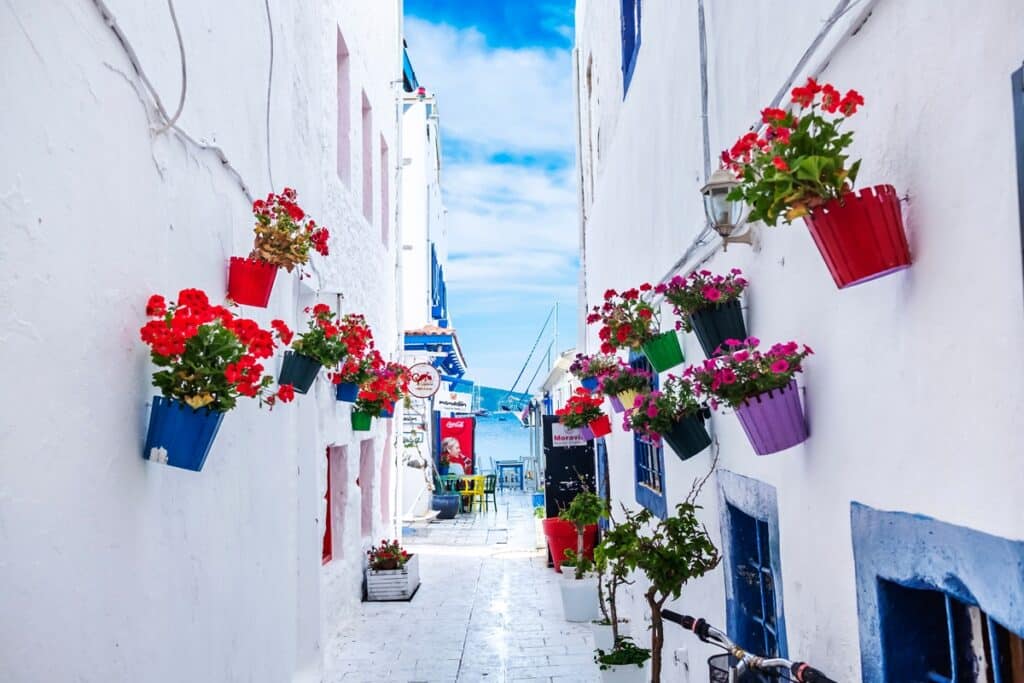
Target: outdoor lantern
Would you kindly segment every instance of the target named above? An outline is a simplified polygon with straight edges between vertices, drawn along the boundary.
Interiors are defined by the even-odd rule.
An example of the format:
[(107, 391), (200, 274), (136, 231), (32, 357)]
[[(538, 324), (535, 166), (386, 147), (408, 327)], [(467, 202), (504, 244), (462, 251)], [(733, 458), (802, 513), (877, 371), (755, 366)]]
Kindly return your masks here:
[(730, 171), (723, 169), (717, 169), (711, 176), (706, 185), (701, 188), (706, 215), (712, 226), (722, 238), (724, 244), (739, 242), (751, 244), (751, 237), (748, 230), (744, 235), (732, 238), (732, 233), (741, 223), (743, 208), (743, 200), (729, 200), (728, 195), (739, 183)]

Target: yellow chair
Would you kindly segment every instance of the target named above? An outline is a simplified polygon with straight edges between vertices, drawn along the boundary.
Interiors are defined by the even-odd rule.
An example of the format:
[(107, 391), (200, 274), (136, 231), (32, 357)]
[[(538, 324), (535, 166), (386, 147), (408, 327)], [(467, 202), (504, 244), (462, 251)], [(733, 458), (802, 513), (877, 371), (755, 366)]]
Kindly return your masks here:
[(470, 499), (468, 508), (471, 513), (475, 502), (480, 510), (483, 510), (485, 502), (485, 479), (484, 475), (472, 475), (463, 477), (463, 480), (467, 482), (466, 488), (462, 490), (463, 497)]

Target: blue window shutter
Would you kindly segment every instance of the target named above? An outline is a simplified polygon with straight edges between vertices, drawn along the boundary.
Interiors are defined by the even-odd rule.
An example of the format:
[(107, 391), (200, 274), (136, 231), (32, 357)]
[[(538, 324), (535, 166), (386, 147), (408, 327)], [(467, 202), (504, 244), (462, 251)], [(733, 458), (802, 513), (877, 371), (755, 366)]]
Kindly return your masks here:
[[(637, 502), (663, 520), (667, 515), (667, 506), (665, 490), (664, 461), (662, 446), (655, 447), (644, 441), (634, 434), (635, 497)], [(635, 369), (653, 371), (643, 354), (630, 354), (630, 365)], [(653, 373), (653, 388), (658, 388), (658, 375)]]
[(621, 0), (621, 37), (623, 84), (623, 99), (628, 91), (635, 68), (636, 61), (641, 42), (641, 10), (642, 0)]

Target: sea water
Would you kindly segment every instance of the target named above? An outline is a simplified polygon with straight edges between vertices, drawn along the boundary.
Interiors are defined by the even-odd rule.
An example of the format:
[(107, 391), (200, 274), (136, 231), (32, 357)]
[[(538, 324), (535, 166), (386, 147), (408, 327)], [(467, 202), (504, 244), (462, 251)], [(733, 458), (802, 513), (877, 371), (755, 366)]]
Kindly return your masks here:
[(501, 413), (478, 417), (475, 432), (475, 453), (479, 468), (494, 471), (494, 462), (501, 460), (521, 460), (530, 455), (530, 430), (524, 427), (516, 415), (509, 413)]

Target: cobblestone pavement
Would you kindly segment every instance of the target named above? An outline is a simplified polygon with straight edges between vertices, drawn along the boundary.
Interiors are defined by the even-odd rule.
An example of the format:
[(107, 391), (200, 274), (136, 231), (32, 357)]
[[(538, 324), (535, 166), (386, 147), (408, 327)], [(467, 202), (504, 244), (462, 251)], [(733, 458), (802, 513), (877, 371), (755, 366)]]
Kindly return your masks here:
[(361, 603), (358, 618), (327, 642), (325, 682), (374, 681), (546, 681), (550, 683), (589, 682), (601, 680), (593, 657), (593, 639), (588, 627), (563, 620), (556, 573), (547, 567), (543, 550), (537, 550), (530, 495), (510, 493), (499, 496), (499, 511), (458, 515), (455, 520), (436, 521), (405, 536), (405, 545), (420, 555), (421, 588), (410, 603)]

